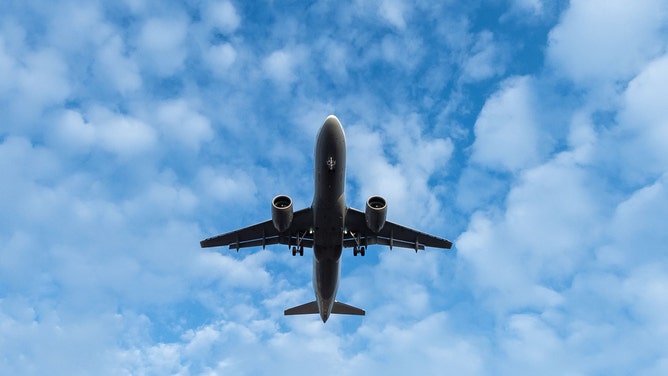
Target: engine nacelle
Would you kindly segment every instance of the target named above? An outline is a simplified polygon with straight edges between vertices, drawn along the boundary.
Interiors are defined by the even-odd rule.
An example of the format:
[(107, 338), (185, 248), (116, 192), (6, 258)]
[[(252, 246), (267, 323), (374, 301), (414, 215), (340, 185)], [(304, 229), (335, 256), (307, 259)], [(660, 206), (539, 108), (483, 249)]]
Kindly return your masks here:
[(386, 219), (387, 208), (385, 199), (379, 196), (372, 196), (367, 200), (365, 212), (365, 217), (367, 226), (372, 232), (376, 233), (380, 232), (383, 227), (385, 223)]
[(272, 221), (275, 228), (280, 232), (284, 232), (290, 228), (293, 217), (293, 207), (291, 198), (285, 195), (277, 195), (272, 201)]

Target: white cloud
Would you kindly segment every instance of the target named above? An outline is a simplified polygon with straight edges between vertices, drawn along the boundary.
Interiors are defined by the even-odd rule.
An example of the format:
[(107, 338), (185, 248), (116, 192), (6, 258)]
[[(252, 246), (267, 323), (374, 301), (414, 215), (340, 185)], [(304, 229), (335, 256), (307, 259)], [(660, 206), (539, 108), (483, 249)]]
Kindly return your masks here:
[[(661, 314), (667, 308), (665, 299), (658, 298), (666, 288), (665, 280), (656, 272), (666, 264), (659, 254), (668, 232), (660, 217), (666, 210), (664, 144), (665, 107), (657, 96), (666, 77), (665, 57), (650, 59), (653, 55), (627, 50), (636, 60), (631, 64), (609, 64), (598, 72), (572, 62), (583, 82), (577, 83), (586, 86), (595, 81), (630, 79), (638, 72), (618, 101), (615, 93), (602, 105), (596, 93), (582, 95), (569, 123), (567, 149), (543, 161), (551, 145), (539, 129), (545, 126), (534, 121), (533, 137), (519, 144), (511, 144), (511, 150), (525, 150), (520, 158), (492, 148), (509, 142), (501, 132), (483, 132), (503, 122), (502, 114), (516, 112), (518, 100), (504, 90), (486, 103), (476, 124), (476, 135), (471, 160), (487, 167), (503, 167), (516, 175), (509, 183), (504, 205), (495, 205), (474, 214), (467, 230), (456, 242), (464, 269), (474, 274), (476, 296), (498, 312), (497, 328), (501, 326), (506, 330), (497, 334), (503, 352), (496, 354), (499, 369), (510, 372), (519, 369), (534, 373), (546, 366), (564, 372), (589, 373), (593, 370), (631, 369), (663, 369), (665, 356), (655, 348), (663, 347), (663, 341), (640, 334), (648, 326), (659, 332), (665, 332), (667, 325)], [(609, 111), (619, 104), (616, 118), (609, 122), (596, 119), (596, 110)], [(571, 16), (567, 13), (557, 31), (567, 28)], [(618, 52), (605, 45), (606, 60)], [(532, 100), (535, 108), (541, 108), (542, 98)], [(484, 137), (492, 140), (481, 154)], [(649, 32), (642, 38), (655, 39), (657, 34)], [(511, 126), (512, 134), (527, 134)], [(643, 356), (627, 350), (629, 346), (636, 348)], [(529, 115), (518, 119), (536, 119), (529, 110)], [(575, 10), (583, 3), (571, 3)], [(594, 347), (600, 356), (591, 356)], [(512, 314), (519, 310), (533, 313)]]
[(15, 103), (20, 112), (24, 112), (29, 116), (34, 116), (33, 114), (40, 111), (46, 106), (62, 103), (71, 92), (71, 86), (69, 82), (67, 65), (59, 52), (49, 49), (32, 51), (22, 57), (23, 62), (18, 70), (9, 78), (15, 80), (15, 84), (20, 96)]
[(541, 134), (540, 127), (536, 120), (534, 100), (535, 92), (532, 87), (531, 77), (515, 77), (505, 81), (500, 90), (487, 100), (476, 121), (474, 129), (476, 138), (472, 147), (473, 151), (471, 159), (475, 162), (487, 167), (504, 171), (514, 172), (538, 163), (548, 151), (545, 136)]
[(379, 6), (379, 11), (381, 16), (387, 21), (395, 27), (400, 30), (406, 29), (406, 21), (405, 17), (408, 12), (406, 4), (404, 4), (403, 0), (381, 0)]
[(668, 178), (668, 172), (658, 180), (637, 190), (625, 200), (621, 201), (616, 207), (609, 228), (609, 242), (606, 242), (604, 247), (597, 251), (597, 255), (601, 262), (607, 266), (615, 268), (633, 266), (646, 263), (660, 256), (663, 251), (663, 246), (668, 240), (668, 228), (663, 220), (664, 213), (668, 208), (668, 191), (666, 187)]
[(212, 1), (205, 5), (203, 15), (207, 20), (210, 26), (215, 28), (225, 34), (233, 33), (239, 26), (241, 22), (240, 16), (233, 5), (228, 1)]
[(72, 110), (65, 110), (61, 115), (59, 119), (55, 120), (53, 135), (54, 142), (69, 151), (80, 152), (87, 152), (96, 141), (96, 130), (93, 125), (85, 121), (80, 113)]
[(164, 136), (172, 142), (179, 144), (188, 149), (194, 151), (198, 151), (201, 143), (208, 141), (214, 136), (208, 119), (192, 109), (190, 105), (184, 100), (172, 100), (158, 105), (157, 110), (157, 118), (158, 126), (161, 130)]
[(144, 63), (143, 69), (150, 74), (152, 73), (161, 76), (169, 76), (174, 74), (182, 68), (187, 55), (187, 51), (185, 43), (188, 31), (188, 19), (182, 16), (176, 16), (168, 18), (152, 18), (145, 21), (142, 26), (137, 43), (138, 47), (137, 54)]
[[(666, 263), (665, 262), (657, 262), (635, 269), (630, 276), (623, 281), (620, 293), (630, 309), (630, 310), (637, 318), (646, 322), (652, 327), (656, 336), (663, 339), (668, 333), (668, 277), (665, 272)], [(663, 340), (660, 342), (668, 342)]]
[[(540, 264), (531, 267), (540, 278), (560, 278), (573, 272), (586, 251), (588, 238), (595, 239), (599, 230), (597, 222), (601, 217), (598, 211), (599, 199), (588, 190), (592, 183), (585, 170), (575, 165), (568, 154), (561, 154), (549, 163), (525, 172), (522, 178), (507, 196), (505, 220), (508, 226), (506, 230), (512, 238), (514, 246), (532, 254), (539, 260)], [(528, 255), (526, 262), (532, 262), (532, 256)]]
[(563, 301), (559, 293), (540, 285), (537, 281), (540, 277), (539, 272), (531, 268), (539, 267), (542, 262), (540, 255), (540, 248), (535, 250), (516, 247), (514, 241), (522, 239), (515, 239), (509, 234), (505, 223), (495, 224), (494, 218), (481, 213), (476, 213), (473, 217), (466, 232), (459, 237), (455, 242), (460, 256), (476, 282), (477, 286), (474, 291), (479, 295), (478, 299), (485, 299), (484, 305), (489, 305), (495, 313), (504, 313), (520, 307), (542, 310), (559, 304)]
[(507, 195), (503, 209), (475, 213), (468, 229), (456, 242), (462, 258), (471, 264), (476, 279), (483, 289), (498, 290), (492, 303), (502, 310), (527, 305), (545, 308), (563, 303), (563, 297), (551, 287), (571, 278), (591, 255), (591, 248), (603, 240), (605, 232), (607, 207), (610, 203), (608, 196), (595, 193), (602, 183), (590, 174), (590, 170), (582, 165), (582, 156), (577, 149), (559, 153), (546, 163), (522, 171)]
[(543, 0), (514, 0), (513, 2), (514, 6), (518, 8), (527, 12), (532, 15), (538, 16), (542, 15), (544, 11), (544, 7)]
[(153, 150), (157, 143), (157, 133), (151, 126), (131, 116), (114, 113), (103, 107), (94, 107), (86, 112), (86, 119), (81, 113), (71, 110), (65, 110), (56, 120), (51, 133), (54, 144), (71, 152), (80, 153), (85, 153), (94, 148), (99, 148), (124, 158), (128, 158), (143, 154)]
[(152, 215), (160, 218), (165, 217), (175, 217), (181, 215), (187, 215), (192, 213), (199, 202), (198, 198), (188, 187), (179, 187), (172, 181), (165, 179), (166, 181), (160, 182), (156, 182), (146, 187), (144, 192), (132, 200), (125, 203), (124, 208), (127, 215), (140, 217), (146, 214), (141, 212), (145, 210), (150, 206)]
[(276, 83), (280, 86), (290, 85), (296, 81), (299, 77), (296, 71), (307, 57), (306, 51), (300, 47), (295, 47), (293, 48), (288, 47), (271, 52), (263, 61), (262, 66), (265, 74)]
[[(282, 374), (295, 373), (294, 364), (299, 363), (299, 375), (319, 371), (325, 374), (357, 374), (381, 371), (385, 374), (393, 375), (407, 372), (436, 373), (446, 369), (465, 374), (482, 374), (484, 367), (478, 343), (457, 337), (441, 335), (449, 330), (450, 323), (444, 313), (432, 315), (421, 321), (404, 326), (389, 325), (361, 327), (354, 337), (341, 336), (324, 328), (317, 320), (309, 320), (293, 326), (289, 331), (281, 331), (271, 322), (264, 320), (254, 320), (246, 326), (237, 321), (220, 320), (187, 332), (176, 343), (160, 343), (120, 352), (121, 364), (132, 373), (142, 373), (159, 369), (170, 372), (184, 372), (183, 365), (188, 364), (188, 373), (208, 374), (256, 372), (263, 373), (270, 364), (272, 373)], [(364, 344), (364, 350), (350, 353), (344, 349), (360, 339)], [(301, 352), (290, 351), (299, 347)], [(417, 353), (411, 349), (421, 349)]]
[[(379, 47), (379, 58), (381, 58), (385, 61), (396, 66), (408, 69), (413, 69), (422, 60), (424, 53), (424, 44), (418, 37), (412, 36), (399, 36), (390, 34), (384, 37)], [(407, 60), (406, 56), (411, 56), (411, 58)]]
[(358, 335), (369, 337), (369, 351), (359, 354), (350, 361), (351, 365), (355, 371), (351, 374), (380, 372), (383, 374), (398, 375), (415, 372), (423, 374), (437, 374), (446, 370), (460, 374), (482, 374), (485, 368), (479, 344), (474, 341), (459, 338), (451, 334), (447, 315), (443, 313), (436, 313), (412, 324), (401, 326), (397, 326), (390, 324), (378, 327), (371, 325), (360, 328)]
[(142, 81), (137, 63), (128, 56), (123, 40), (119, 35), (114, 35), (107, 40), (100, 48), (97, 52), (97, 61), (95, 66), (99, 73), (104, 79), (102, 84), (108, 84), (123, 93), (141, 88)]
[[(413, 114), (405, 116), (388, 116), (380, 119), (383, 123), (383, 132), (374, 132), (363, 126), (351, 126), (347, 128), (349, 174), (359, 186), (362, 205), (370, 195), (383, 195), (388, 202), (388, 219), (393, 220), (403, 219), (416, 224), (426, 224), (425, 218), (439, 217), (440, 207), (437, 202), (436, 193), (428, 184), (430, 178), (441, 173), (449, 161), (453, 150), (452, 142), (448, 139), (432, 138), (422, 133), (422, 125), (419, 118)], [(438, 224), (431, 222), (432, 227)]]
[(505, 69), (505, 59), (502, 48), (499, 47), (499, 43), (494, 40), (494, 35), (488, 31), (482, 31), (477, 35), (477, 39), (471, 50), (471, 55), (464, 64), (463, 71), (462, 82), (477, 81), (482, 80), (502, 74)]
[(532, 365), (536, 367), (549, 361), (554, 361), (559, 347), (559, 341), (551, 329), (543, 322), (534, 316), (526, 314), (518, 314), (510, 317), (508, 321), (506, 329), (510, 335), (502, 345), (511, 357), (524, 353), (523, 359), (514, 359), (526, 365)]
[(589, 114), (585, 111), (579, 111), (574, 114), (571, 120), (569, 132), (567, 138), (568, 145), (571, 149), (571, 156), (576, 163), (583, 165), (591, 165), (596, 159), (594, 155), (596, 150), (597, 144), (600, 140), (600, 136), (596, 132), (595, 127), (590, 118)]
[(156, 133), (154, 129), (140, 120), (131, 117), (111, 113), (104, 109), (100, 109), (91, 113), (91, 121), (98, 125), (97, 131), (99, 145), (104, 149), (115, 153), (123, 157), (129, 157), (149, 151), (156, 146)]
[(219, 201), (224, 202), (248, 203), (253, 201), (256, 197), (257, 191), (254, 181), (247, 173), (241, 170), (219, 167), (215, 169), (208, 167), (203, 167), (198, 175), (198, 181), (201, 187), (203, 187), (208, 196)]
[(218, 76), (225, 76), (228, 72), (228, 70), (237, 59), (237, 53), (233, 46), (228, 43), (223, 43), (223, 44), (212, 46), (206, 52), (205, 58), (208, 63), (211, 70)]
[[(30, 303), (26, 301), (20, 302), (0, 301), (0, 332), (1, 336), (0, 343), (4, 356), (17, 361), (0, 363), (0, 372), (14, 374), (40, 374), (45, 373), (74, 374), (78, 373), (115, 374), (117, 369), (111, 354), (106, 350), (113, 345), (115, 336), (122, 332), (120, 318), (112, 314), (103, 315), (93, 318), (80, 317), (75, 321), (71, 321), (54, 310), (35, 312), (27, 317), (18, 317), (4, 314), (7, 304), (22, 305), (21, 309), (30, 310)], [(29, 359), (40, 359), (37, 363)], [(88, 355), (81, 357), (83, 353)]]
[(664, 41), (659, 32), (665, 23), (668, 12), (665, 1), (657, 0), (647, 0), (630, 2), (622, 0), (608, 1), (603, 0), (589, 1), (571, 1), (569, 8), (565, 11), (559, 24), (550, 33), (547, 54), (550, 62), (556, 70), (573, 80), (578, 86), (594, 87), (603, 83), (630, 79), (648, 58), (655, 56), (666, 48)]
[(251, 254), (241, 258), (236, 254), (230, 255), (222, 255), (218, 253), (221, 250), (204, 250), (196, 258), (193, 271), (193, 276), (209, 280), (215, 280), (219, 281), (221, 287), (226, 289), (232, 285), (239, 287), (258, 289), (259, 288), (270, 287), (271, 277), (264, 268), (266, 263), (274, 257), (266, 251)]
[(634, 180), (642, 179), (664, 173), (668, 164), (668, 109), (660, 93), (668, 86), (668, 54), (650, 62), (629, 84), (623, 96), (623, 106), (618, 117), (620, 125), (614, 130), (615, 143), (621, 141), (616, 155), (620, 158), (620, 164), (625, 167), (625, 173)]
[(53, 8), (45, 12), (51, 13), (48, 18), (48, 22), (50, 26), (48, 35), (46, 36), (53, 45), (58, 47), (61, 51), (66, 51), (69, 53), (76, 53), (85, 48), (97, 48), (103, 44), (117, 32), (114, 28), (112, 24), (107, 21), (100, 3), (95, 2), (81, 3), (74, 1), (67, 1), (57, 4), (53, 4)]

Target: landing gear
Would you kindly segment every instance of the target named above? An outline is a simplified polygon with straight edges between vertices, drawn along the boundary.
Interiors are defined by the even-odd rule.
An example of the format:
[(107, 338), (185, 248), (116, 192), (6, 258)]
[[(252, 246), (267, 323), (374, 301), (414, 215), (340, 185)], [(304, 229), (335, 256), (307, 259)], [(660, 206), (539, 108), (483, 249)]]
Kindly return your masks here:
[[(304, 251), (304, 247), (305, 246), (301, 245), (302, 241), (306, 235), (307, 234), (306, 230), (301, 236), (298, 232), (296, 238), (297, 241), (296, 246), (292, 246), (292, 255), (295, 256), (298, 254), (303, 257)], [(290, 244), (288, 244), (288, 247), (290, 247)]]
[(354, 247), (353, 250), (353, 255), (356, 256), (358, 255), (365, 256), (365, 247), (361, 246), (362, 247)]
[(303, 246), (300, 246), (296, 247), (292, 247), (292, 255), (295, 256), (298, 254), (301, 256), (303, 256), (304, 252), (304, 248)]
[[(353, 249), (353, 255), (356, 256), (358, 255), (365, 256), (365, 253), (366, 247), (361, 245), (360, 238), (360, 233), (356, 234), (351, 231), (350, 230), (350, 234), (353, 238), (356, 244), (356, 245)], [(348, 232), (347, 230), (344, 231)]]

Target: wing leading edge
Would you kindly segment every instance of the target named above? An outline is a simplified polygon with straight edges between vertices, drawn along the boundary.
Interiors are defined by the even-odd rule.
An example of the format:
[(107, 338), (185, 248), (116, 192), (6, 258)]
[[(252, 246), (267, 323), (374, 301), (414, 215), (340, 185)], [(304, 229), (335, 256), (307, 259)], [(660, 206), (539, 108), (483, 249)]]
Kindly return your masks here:
[(304, 247), (313, 247), (313, 239), (311, 231), (313, 220), (312, 211), (310, 207), (294, 212), (292, 222), (289, 229), (281, 233), (274, 226), (272, 220), (270, 220), (227, 233), (215, 236), (201, 241), (200, 244), (202, 248), (222, 246), (229, 246), (230, 249), (236, 249), (260, 246), (264, 247), (268, 245), (278, 244), (295, 245), (299, 244)]
[(366, 225), (365, 213), (355, 209), (349, 208), (346, 215), (346, 227), (347, 231), (344, 237), (343, 246), (349, 248), (372, 245), (386, 245), (384, 246), (406, 248), (418, 250), (422, 250), (426, 247), (450, 249), (453, 246), (451, 241), (402, 226), (389, 221), (386, 221), (380, 232), (374, 233), (369, 230)]

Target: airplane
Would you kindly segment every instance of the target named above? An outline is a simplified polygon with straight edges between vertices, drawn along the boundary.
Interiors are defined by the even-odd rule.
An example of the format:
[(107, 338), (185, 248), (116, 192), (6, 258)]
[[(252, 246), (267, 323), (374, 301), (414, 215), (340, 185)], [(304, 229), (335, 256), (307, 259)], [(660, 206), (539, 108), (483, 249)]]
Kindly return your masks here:
[(364, 212), (347, 207), (345, 196), (346, 140), (342, 125), (336, 116), (330, 114), (320, 128), (315, 145), (314, 198), (310, 207), (293, 212), (292, 199), (286, 195), (279, 195), (273, 198), (271, 207), (272, 219), (200, 241), (201, 248), (224, 246), (238, 250), (242, 248), (282, 244), (292, 249), (292, 256), (303, 255), (305, 247), (313, 249), (313, 286), (316, 300), (285, 310), (283, 315), (319, 314), (324, 324), (331, 314), (366, 315), (364, 310), (335, 300), (339, 284), (342, 248), (353, 248), (353, 256), (364, 256), (368, 245), (381, 245), (413, 249), (417, 252), (428, 247), (449, 249), (454, 245), (451, 241), (411, 229), (386, 220), (387, 210), (386, 200), (379, 196), (372, 196), (367, 200)]

